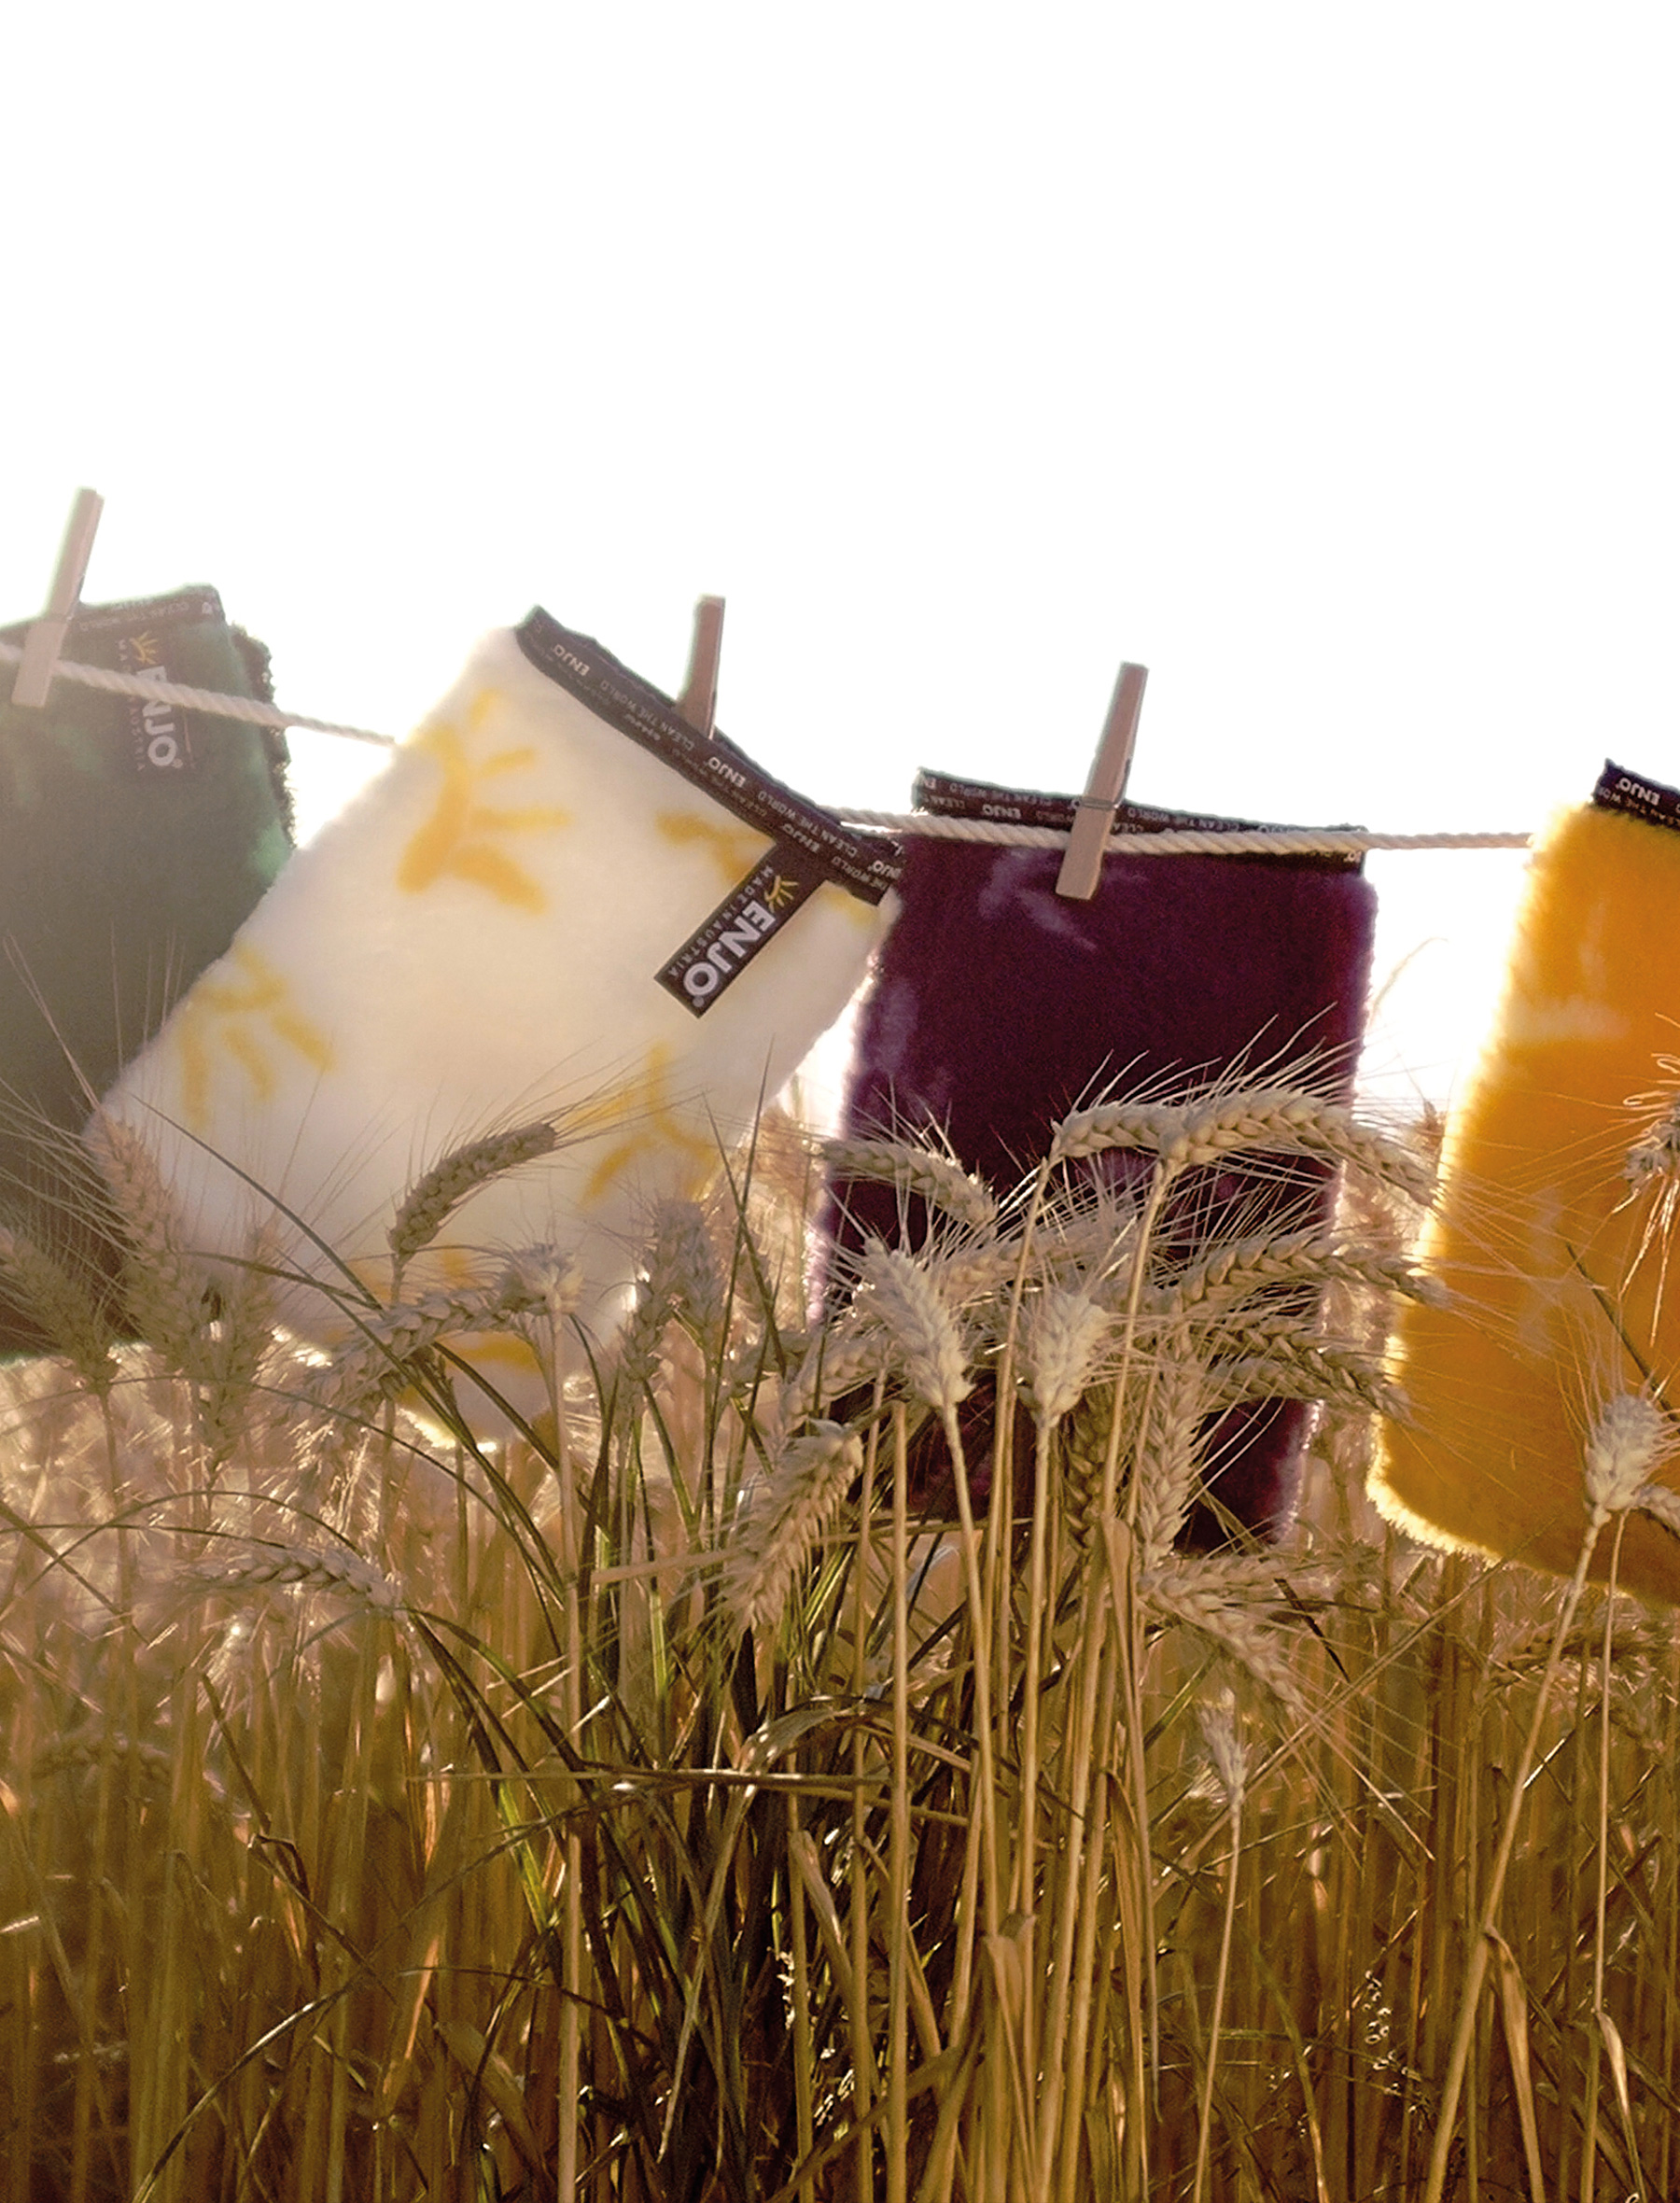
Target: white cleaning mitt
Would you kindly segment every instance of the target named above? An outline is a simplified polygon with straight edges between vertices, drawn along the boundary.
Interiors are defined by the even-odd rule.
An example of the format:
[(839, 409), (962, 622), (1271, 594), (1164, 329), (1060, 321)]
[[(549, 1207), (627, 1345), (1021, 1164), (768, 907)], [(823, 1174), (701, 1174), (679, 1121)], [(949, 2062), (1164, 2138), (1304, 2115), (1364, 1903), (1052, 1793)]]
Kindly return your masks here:
[[(282, 1321), (327, 1345), (356, 1334), (343, 1263), (383, 1302), (392, 1287), (388, 1233), (400, 1199), (421, 1174), (464, 1143), (546, 1116), (559, 1130), (554, 1150), (469, 1195), (429, 1253), (404, 1272), (399, 1293), (493, 1283), (513, 1251), (550, 1244), (579, 1264), (578, 1325), (599, 1343), (621, 1319), (653, 1206), (699, 1190), (851, 995), (892, 910), (896, 851), (864, 841), (763, 776), (721, 736), (704, 737), (597, 645), (539, 612), (481, 643), (459, 683), (354, 803), (291, 860), (220, 961), (206, 971), (103, 1103), (156, 1152), (193, 1250), (239, 1260), (263, 1238), (266, 1257), (300, 1274), (281, 1294)], [(522, 1340), (497, 1334), (462, 1341), (467, 1357), (527, 1416), (547, 1398), (535, 1358)]]

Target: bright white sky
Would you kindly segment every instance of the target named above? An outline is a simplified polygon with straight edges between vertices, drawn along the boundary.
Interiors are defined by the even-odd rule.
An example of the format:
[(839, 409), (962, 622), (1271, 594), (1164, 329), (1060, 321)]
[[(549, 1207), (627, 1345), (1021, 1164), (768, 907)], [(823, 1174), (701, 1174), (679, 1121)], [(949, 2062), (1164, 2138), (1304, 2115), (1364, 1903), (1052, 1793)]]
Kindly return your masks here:
[[(1673, 6), (1169, 0), (1140, 6), (551, 0), (549, 5), (87, 5), (11, 10), (0, 52), (6, 314), (0, 614), (38, 608), (77, 485), (108, 500), (85, 594), (93, 601), (208, 580), (272, 649), (284, 702), (400, 733), (450, 684), (475, 635), (541, 602), (667, 688), (680, 681), (694, 597), (728, 596), (719, 723), (772, 771), (823, 800), (901, 807), (917, 764), (1066, 791), (1081, 785), (1121, 656), (1152, 668), (1130, 793), (1141, 800), (1397, 830), (1523, 829), (1589, 789), (1604, 755), (1680, 781), (1680, 706), (1671, 638), (1680, 597), (1680, 332), (1675, 311), (1680, 13)], [(1519, 859), (1463, 856), (1376, 860), (1385, 964), (1417, 952), (1387, 1003), (1372, 1059), (1440, 1094), (1487, 1019)], [(304, 734), (293, 743), (312, 813), (366, 754)]]

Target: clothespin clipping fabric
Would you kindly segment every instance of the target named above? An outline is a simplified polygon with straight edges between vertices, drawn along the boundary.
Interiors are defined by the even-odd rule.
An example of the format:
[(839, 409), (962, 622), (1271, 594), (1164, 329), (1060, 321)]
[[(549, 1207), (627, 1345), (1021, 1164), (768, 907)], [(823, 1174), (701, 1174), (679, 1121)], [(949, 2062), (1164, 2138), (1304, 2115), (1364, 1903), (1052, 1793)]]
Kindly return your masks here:
[(1089, 900), (1096, 891), (1117, 806), (1123, 795), (1134, 750), (1147, 672), (1141, 666), (1125, 662), (1120, 668), (1108, 716), (1083, 796), (1072, 819), (1068, 848), (1057, 879), (1057, 894), (1068, 899)]
[(14, 679), (10, 701), (15, 709), (38, 709), (46, 705), (50, 693), (54, 670), (62, 652), (71, 619), (77, 609), (103, 509), (103, 498), (86, 486), (77, 493), (44, 613), (31, 624), (23, 642), (23, 656)]
[(708, 596), (701, 597), (696, 604), (690, 660), (683, 689), (676, 703), (681, 717), (701, 734), (710, 736), (715, 722), (725, 601), (721, 596)]

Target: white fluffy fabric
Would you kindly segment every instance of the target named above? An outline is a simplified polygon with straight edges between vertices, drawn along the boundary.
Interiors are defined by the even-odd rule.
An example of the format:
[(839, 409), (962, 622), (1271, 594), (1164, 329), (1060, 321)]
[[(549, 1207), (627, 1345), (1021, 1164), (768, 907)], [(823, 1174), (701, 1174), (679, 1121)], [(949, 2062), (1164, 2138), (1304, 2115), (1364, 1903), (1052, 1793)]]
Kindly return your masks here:
[[(237, 1260), (265, 1233), (271, 1256), (303, 1275), (283, 1293), (282, 1319), (301, 1336), (332, 1344), (351, 1328), (323, 1280), (343, 1291), (343, 1278), (312, 1232), (383, 1298), (390, 1284), (387, 1235), (397, 1203), (419, 1175), (461, 1143), (547, 1116), (560, 1129), (557, 1151), (471, 1196), (401, 1289), (490, 1282), (515, 1250), (551, 1243), (578, 1258), (584, 1275), (579, 1320), (601, 1342), (621, 1320), (651, 1212), (659, 1199), (697, 1193), (852, 994), (892, 911), (825, 883), (697, 1019), (653, 976), (769, 849), (771, 842), (545, 677), (503, 630), (483, 640), (457, 685), (352, 806), (291, 860), (222, 959), (203, 975), (103, 1105), (141, 1133), (159, 1156), (192, 1248)], [(463, 1340), (463, 1350), (525, 1414), (539, 1411), (547, 1396), (529, 1350), (510, 1337)]]

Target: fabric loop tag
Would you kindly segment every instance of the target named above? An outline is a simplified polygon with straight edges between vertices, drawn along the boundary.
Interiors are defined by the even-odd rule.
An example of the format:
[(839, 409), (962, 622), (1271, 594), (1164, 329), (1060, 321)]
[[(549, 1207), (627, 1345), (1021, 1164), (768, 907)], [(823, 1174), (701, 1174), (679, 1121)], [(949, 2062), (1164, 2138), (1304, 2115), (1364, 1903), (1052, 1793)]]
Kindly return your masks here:
[[(1053, 829), (1071, 829), (1075, 813), (1086, 806), (1086, 798), (1002, 788), (924, 769), (916, 777), (914, 806), (935, 816), (989, 821)], [(1111, 833), (1117, 837), (1191, 830), (1211, 833), (1267, 831), (1263, 821), (1171, 810), (1122, 800), (1113, 807)], [(1245, 861), (1265, 863), (1283, 862), (1333, 870), (1360, 871), (1364, 861), (1359, 852), (1277, 859), (1264, 854)]]
[(1607, 760), (1590, 799), (1595, 807), (1622, 812), (1667, 829), (1680, 832), (1680, 792), (1631, 772)]
[(568, 631), (539, 607), (515, 632), (520, 648), (531, 664), (609, 723), (636, 741), (745, 822), (800, 851), (807, 863), (871, 905), (879, 904), (903, 869), (903, 851), (894, 841), (852, 834), (834, 817), (766, 776), (725, 737), (699, 732), (680, 717), (672, 702), (620, 663), (591, 638)]

